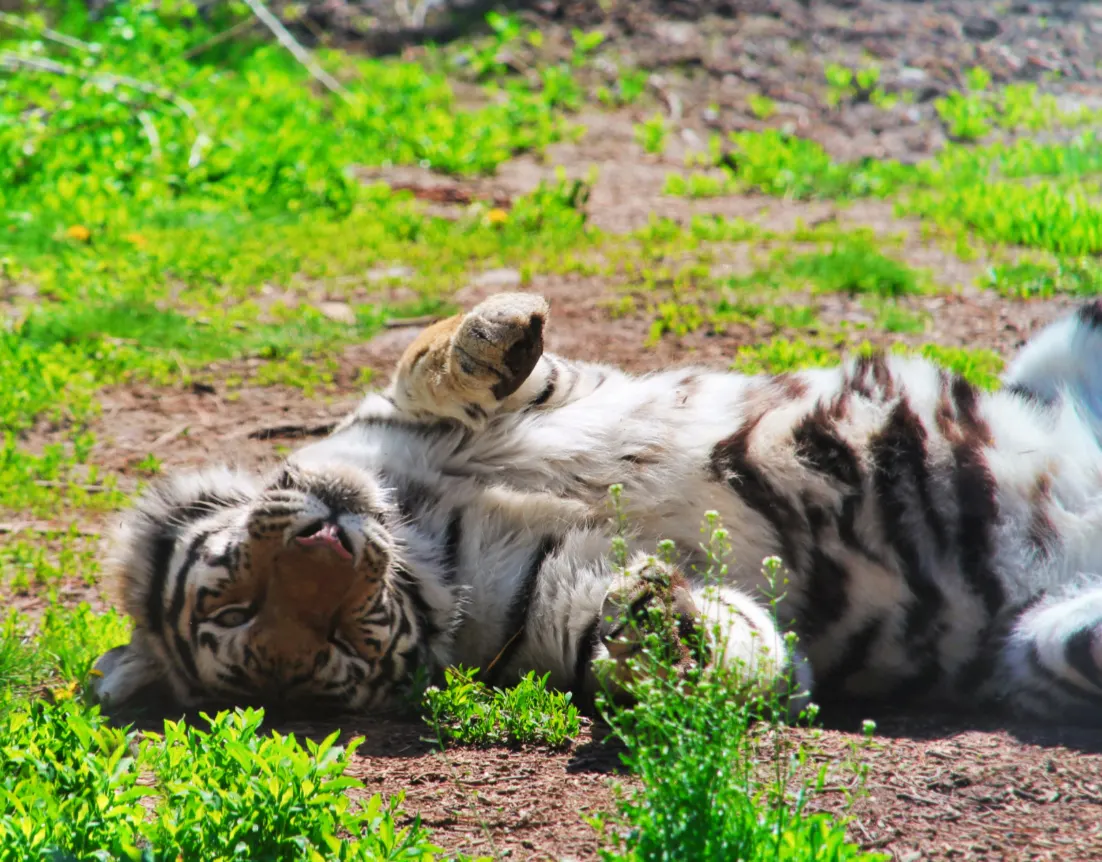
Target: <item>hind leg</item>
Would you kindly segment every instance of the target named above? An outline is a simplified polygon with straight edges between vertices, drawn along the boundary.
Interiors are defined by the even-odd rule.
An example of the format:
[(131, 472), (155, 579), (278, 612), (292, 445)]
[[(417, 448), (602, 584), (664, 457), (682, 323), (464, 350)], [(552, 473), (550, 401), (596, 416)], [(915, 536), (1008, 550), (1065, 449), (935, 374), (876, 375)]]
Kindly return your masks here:
[(1081, 584), (1076, 590), (1040, 600), (1024, 611), (1014, 624), (1003, 647), (997, 681), (997, 696), (1020, 715), (1052, 722), (1102, 726), (1102, 582), (1097, 581)]

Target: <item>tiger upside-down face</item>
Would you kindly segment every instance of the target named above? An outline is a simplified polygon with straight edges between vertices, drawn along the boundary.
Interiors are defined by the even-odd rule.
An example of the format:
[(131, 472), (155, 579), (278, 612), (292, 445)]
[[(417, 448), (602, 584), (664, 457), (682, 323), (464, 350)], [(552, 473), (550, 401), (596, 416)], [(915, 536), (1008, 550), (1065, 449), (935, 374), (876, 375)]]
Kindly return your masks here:
[(130, 644), (108, 652), (97, 665), (96, 695), (107, 707), (125, 705), (155, 691), (183, 706), (250, 703), (312, 709), (359, 709), (384, 702), (417, 659), (418, 620), (394, 594), (392, 508), (371, 475), (348, 465), (325, 464), (307, 469), (287, 465), (267, 484), (223, 469), (172, 479), (148, 491), (129, 514), (116, 540), (114, 574), (121, 580), (123, 603), (136, 625)]

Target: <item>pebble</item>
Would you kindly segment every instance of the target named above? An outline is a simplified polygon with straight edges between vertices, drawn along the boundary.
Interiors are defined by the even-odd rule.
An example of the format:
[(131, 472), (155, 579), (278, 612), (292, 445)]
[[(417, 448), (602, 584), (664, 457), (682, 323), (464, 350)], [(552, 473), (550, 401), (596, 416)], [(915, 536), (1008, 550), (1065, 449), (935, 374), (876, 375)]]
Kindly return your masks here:
[(355, 313), (351, 307), (347, 303), (331, 301), (320, 302), (317, 307), (318, 311), (326, 317), (336, 322), (349, 325), (354, 325), (357, 321)]

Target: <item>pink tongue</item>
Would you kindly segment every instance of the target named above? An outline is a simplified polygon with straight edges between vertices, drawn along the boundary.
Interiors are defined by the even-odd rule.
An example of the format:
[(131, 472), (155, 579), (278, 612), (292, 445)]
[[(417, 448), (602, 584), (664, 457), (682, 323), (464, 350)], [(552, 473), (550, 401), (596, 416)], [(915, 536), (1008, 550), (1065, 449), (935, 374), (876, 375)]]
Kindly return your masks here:
[(340, 541), (337, 526), (331, 523), (326, 523), (319, 531), (311, 535), (296, 537), (295, 541), (299, 544), (305, 546), (327, 546), (340, 557), (351, 560), (352, 556)]

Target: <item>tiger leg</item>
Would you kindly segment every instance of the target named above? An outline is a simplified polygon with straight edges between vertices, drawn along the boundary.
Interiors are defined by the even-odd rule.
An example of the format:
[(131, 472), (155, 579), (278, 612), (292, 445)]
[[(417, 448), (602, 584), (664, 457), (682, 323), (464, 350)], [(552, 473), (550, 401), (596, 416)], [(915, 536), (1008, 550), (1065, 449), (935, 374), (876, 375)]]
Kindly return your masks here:
[(549, 312), (547, 300), (535, 294), (505, 293), (489, 297), (469, 312), (441, 321), (423, 331), (401, 356), (387, 396), (401, 415), (420, 421), (448, 418), (476, 430), (494, 415), (530, 408), (551, 409), (590, 393), (609, 371), (544, 354), (543, 335)]
[(659, 643), (670, 650), (665, 657), (669, 667), (675, 668), (702, 662), (724, 667), (732, 673), (732, 690), (736, 697), (761, 699), (767, 704), (775, 701), (785, 706), (791, 719), (797, 717), (809, 701), (812, 681), (809, 663), (788, 645), (766, 609), (747, 594), (730, 587), (690, 585), (676, 567), (640, 554), (606, 593), (597, 634), (611, 664), (601, 678), (602, 683), (620, 691), (636, 675), (639, 665), (631, 660), (639, 657), (649, 634), (659, 634)]
[(995, 696), (1023, 716), (1050, 721), (1102, 726), (1102, 582), (1095, 580), (1063, 594), (1044, 598), (1028, 607), (1015, 621), (1003, 645), (995, 678)]

